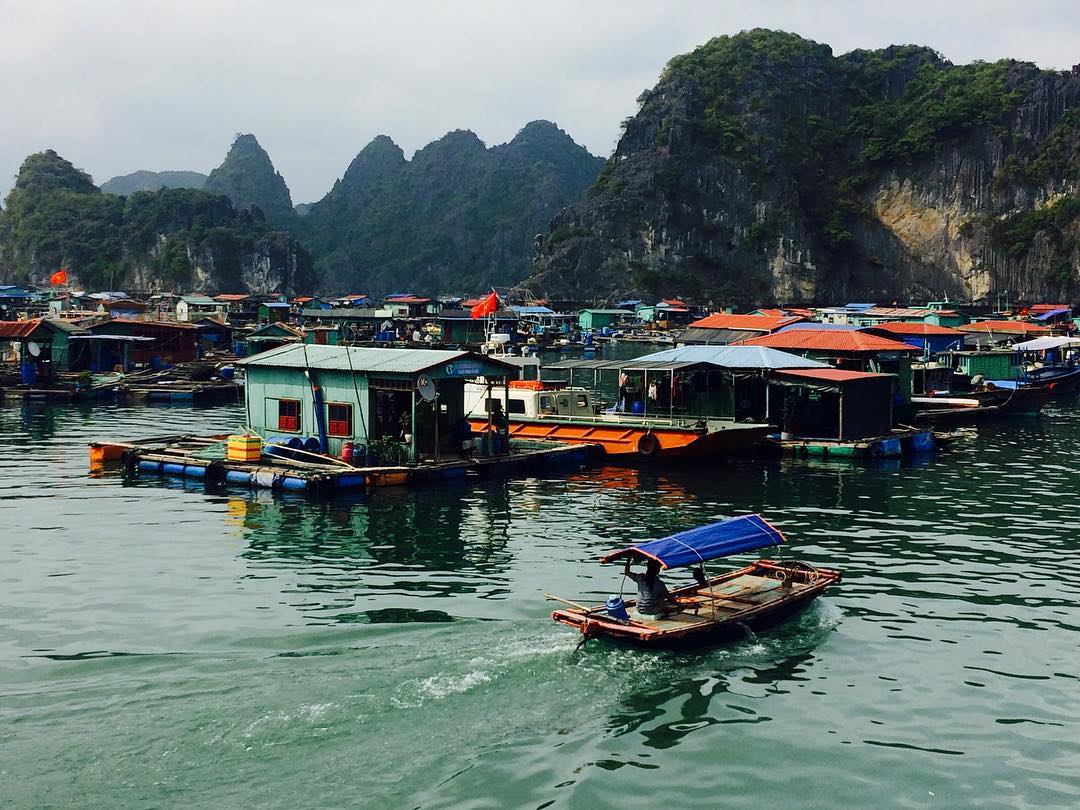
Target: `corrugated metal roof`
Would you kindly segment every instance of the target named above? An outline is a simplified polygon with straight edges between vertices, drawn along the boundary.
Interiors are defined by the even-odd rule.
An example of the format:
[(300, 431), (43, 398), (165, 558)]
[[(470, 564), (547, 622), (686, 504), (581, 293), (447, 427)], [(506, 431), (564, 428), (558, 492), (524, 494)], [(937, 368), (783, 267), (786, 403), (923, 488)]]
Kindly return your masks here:
[(717, 345), (734, 344), (761, 335), (759, 331), (744, 330), (695, 328), (690, 327), (684, 330), (676, 336), (679, 343), (692, 344)]
[(689, 326), (695, 328), (745, 330), (749, 330), (761, 332), (772, 332), (781, 327), (802, 320), (801, 316), (773, 316), (738, 314), (729, 314), (717, 313), (690, 323)]
[(815, 368), (827, 367), (826, 364), (774, 349), (760, 346), (738, 345), (740, 346), (688, 346), (665, 350), (645, 355), (633, 361), (617, 361), (627, 367), (636, 362), (707, 364), (725, 368), (746, 369)]
[(29, 337), (42, 324), (68, 334), (76, 334), (86, 332), (83, 328), (69, 322), (52, 318), (45, 319), (39, 318), (23, 321), (0, 321), (0, 339), (17, 339)]
[(415, 374), (442, 364), (451, 363), (468, 358), (518, 371), (516, 367), (492, 358), (466, 351), (355, 347), (315, 345), (288, 345), (236, 362), (241, 365), (259, 367), (304, 368), (372, 373)]
[(857, 380), (883, 378), (892, 375), (853, 371), (834, 368), (825, 368), (823, 369), (810, 369), (784, 370), (779, 372), (782, 376), (803, 378), (833, 382), (844, 382)]
[(218, 302), (208, 296), (202, 295), (181, 295), (181, 300), (190, 305), (207, 306), (215, 306)]
[(1011, 320), (989, 320), (977, 322), (957, 327), (959, 331), (966, 332), (989, 333), (1042, 333), (1050, 331), (1049, 327), (1042, 326), (1026, 322)]
[(5, 339), (15, 339), (28, 337), (41, 323), (41, 319), (23, 321), (0, 321), (0, 338)]
[(870, 353), (886, 351), (893, 352), (911, 352), (916, 350), (909, 345), (898, 341), (859, 331), (825, 331), (814, 329), (790, 329), (785, 331), (750, 339), (741, 344), (745, 346), (765, 346), (780, 349)]
[(866, 331), (882, 331), (900, 335), (949, 335), (960, 337), (962, 333), (952, 328), (919, 322), (902, 323), (898, 322), (888, 322), (875, 325), (871, 327), (866, 327)]

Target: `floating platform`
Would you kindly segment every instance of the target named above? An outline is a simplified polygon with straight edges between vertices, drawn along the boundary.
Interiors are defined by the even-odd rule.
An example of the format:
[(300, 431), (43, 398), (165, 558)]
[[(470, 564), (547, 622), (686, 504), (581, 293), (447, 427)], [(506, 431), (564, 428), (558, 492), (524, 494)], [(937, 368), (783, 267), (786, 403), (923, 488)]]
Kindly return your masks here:
[(128, 476), (161, 476), (200, 480), (209, 485), (297, 492), (315, 495), (362, 491), (377, 487), (421, 484), (469, 476), (496, 475), (531, 475), (537, 473), (580, 468), (601, 455), (599, 448), (591, 445), (569, 445), (552, 442), (511, 442), (510, 453), (486, 457), (460, 458), (443, 461), (429, 461), (407, 466), (353, 466), (343, 462), (311, 463), (264, 452), (259, 461), (243, 462), (225, 459), (221, 450), (228, 436), (173, 436), (135, 442), (94, 442), (90, 444), (91, 470), (99, 471), (109, 464), (119, 464)]
[(121, 384), (118, 393), (121, 398), (130, 401), (150, 403), (194, 403), (199, 404), (234, 403), (243, 401), (243, 386), (233, 381), (212, 381), (208, 382), (172, 382), (161, 385), (147, 383), (141, 384)]
[(897, 429), (886, 435), (849, 440), (809, 438), (798, 437), (789, 439), (772, 437), (768, 440), (783, 452), (799, 456), (812, 456), (836, 458), (882, 458), (899, 457), (906, 454), (932, 451), (937, 447), (934, 432), (929, 429), (913, 429)]

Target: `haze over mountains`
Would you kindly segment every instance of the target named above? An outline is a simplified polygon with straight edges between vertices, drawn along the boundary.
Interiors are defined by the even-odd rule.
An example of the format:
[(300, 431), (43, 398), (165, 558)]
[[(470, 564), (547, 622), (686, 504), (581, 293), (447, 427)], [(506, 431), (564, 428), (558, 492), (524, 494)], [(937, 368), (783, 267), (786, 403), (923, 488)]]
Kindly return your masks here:
[[(287, 185), (253, 134), (238, 135), (222, 164), (211, 172), (201, 187), (207, 192), (227, 196), (237, 210), (257, 209), (270, 227), (294, 233), (313, 253), (321, 289), (360, 289), (377, 293), (405, 287), (422, 292), (466, 291), (519, 282), (531, 272), (536, 236), (544, 231), (555, 212), (576, 199), (595, 181), (604, 162), (575, 143), (569, 135), (550, 122), (536, 121), (527, 124), (509, 143), (487, 148), (472, 131), (455, 130), (420, 150), (409, 160), (388, 136), (379, 136), (362, 149), (323, 200), (295, 208)], [(178, 172), (158, 173), (146, 172), (108, 181), (102, 188), (147, 187), (167, 180), (178, 185), (187, 174), (194, 189), (199, 175)]]
[[(141, 172), (108, 181), (101, 190), (130, 195), (125, 203), (114, 203), (68, 163), (31, 155), (0, 219), (0, 276), (39, 279), (62, 261), (78, 275), (140, 281), (157, 287), (234, 284), (325, 291), (464, 293), (523, 282), (535, 295), (596, 301), (632, 295), (680, 295), (733, 304), (983, 297), (1008, 289), (1017, 298), (1068, 298), (1080, 293), (1080, 70), (1058, 73), (1015, 61), (953, 65), (931, 49), (907, 45), (835, 56), (829, 47), (785, 32), (758, 30), (718, 38), (671, 61), (655, 87), (642, 95), (613, 156), (604, 164), (551, 122), (532, 121), (508, 143), (489, 148), (467, 129), (451, 132), (407, 158), (389, 137), (379, 136), (362, 149), (323, 199), (295, 207), (287, 185), (253, 135), (238, 135), (222, 164), (201, 182), (199, 173)], [(152, 209), (158, 241), (126, 242), (127, 217)], [(286, 248), (270, 264), (254, 243), (271, 234)], [(207, 248), (208, 221), (199, 212), (213, 211), (214, 250)], [(57, 172), (67, 179), (55, 187), (48, 177)]]

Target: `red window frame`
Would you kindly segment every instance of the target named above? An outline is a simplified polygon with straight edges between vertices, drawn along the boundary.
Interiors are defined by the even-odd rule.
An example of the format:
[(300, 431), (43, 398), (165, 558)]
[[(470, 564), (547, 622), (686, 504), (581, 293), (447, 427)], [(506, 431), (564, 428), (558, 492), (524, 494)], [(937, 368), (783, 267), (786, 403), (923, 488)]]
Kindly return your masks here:
[(353, 433), (352, 422), (353, 409), (351, 404), (345, 403), (327, 403), (327, 431), (329, 436), (340, 437), (352, 437)]
[(280, 431), (295, 432), (299, 432), (301, 428), (301, 421), (300, 417), (301, 409), (301, 403), (299, 400), (287, 399), (278, 399), (278, 410), (277, 429)]

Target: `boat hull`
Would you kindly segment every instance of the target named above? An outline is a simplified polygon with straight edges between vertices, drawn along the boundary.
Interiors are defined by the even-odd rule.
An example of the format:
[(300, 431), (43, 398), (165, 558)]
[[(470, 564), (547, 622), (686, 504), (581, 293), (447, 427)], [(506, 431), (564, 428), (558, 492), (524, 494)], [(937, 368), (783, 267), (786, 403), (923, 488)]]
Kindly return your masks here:
[[(668, 461), (701, 459), (735, 454), (746, 450), (766, 437), (772, 428), (766, 425), (733, 423), (730, 427), (711, 431), (705, 428), (684, 428), (620, 422), (526, 419), (510, 419), (509, 431), (512, 438), (599, 445), (611, 461)], [(485, 420), (470, 419), (470, 427), (477, 432), (485, 432), (488, 426)]]

